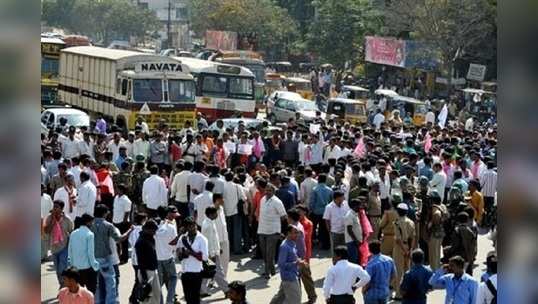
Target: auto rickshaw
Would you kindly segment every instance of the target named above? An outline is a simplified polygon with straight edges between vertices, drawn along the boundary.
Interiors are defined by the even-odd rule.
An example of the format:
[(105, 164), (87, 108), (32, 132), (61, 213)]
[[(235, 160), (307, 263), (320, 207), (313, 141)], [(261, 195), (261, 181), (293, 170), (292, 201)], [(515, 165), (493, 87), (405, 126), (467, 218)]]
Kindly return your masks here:
[(400, 110), (400, 116), (404, 119), (408, 113), (410, 113), (414, 126), (421, 126), (425, 124), (425, 117), (427, 110), (425, 102), (409, 97), (399, 95), (388, 98), (386, 111), (385, 112), (386, 117), (390, 116), (394, 110)]
[(362, 101), (350, 99), (342, 98), (331, 98), (328, 100), (327, 111), (327, 115), (331, 114), (337, 116), (337, 120), (348, 121), (353, 124), (360, 123), (366, 123), (367, 121), (366, 103)]
[(311, 83), (309, 80), (297, 77), (288, 77), (284, 79), (284, 83), (287, 88), (290, 84), (294, 86), (295, 92), (299, 93), (304, 99), (313, 100), (313, 96), (314, 96), (312, 89)]
[(348, 99), (351, 99), (360, 101), (365, 102), (369, 99), (370, 95), (370, 91), (367, 89), (359, 86), (347, 85), (343, 85), (341, 88), (341, 93), (342, 95), (346, 95)]

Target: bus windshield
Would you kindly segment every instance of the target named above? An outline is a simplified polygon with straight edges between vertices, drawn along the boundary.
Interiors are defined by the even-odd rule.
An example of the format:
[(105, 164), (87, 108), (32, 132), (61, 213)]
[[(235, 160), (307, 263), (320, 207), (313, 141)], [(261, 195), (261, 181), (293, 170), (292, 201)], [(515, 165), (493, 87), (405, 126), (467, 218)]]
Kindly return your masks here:
[(190, 80), (169, 79), (168, 82), (169, 100), (172, 102), (194, 102), (194, 97), (195, 91), (194, 82)]
[(202, 75), (201, 82), (202, 94), (205, 95), (219, 97), (239, 98), (248, 99), (254, 99), (254, 89), (253, 78), (221, 75)]
[(258, 83), (264, 83), (265, 79), (265, 68), (263, 65), (253, 64), (244, 64), (243, 66), (247, 68), (255, 75), (256, 81)]
[(162, 79), (133, 79), (133, 98), (135, 102), (158, 102), (162, 101)]

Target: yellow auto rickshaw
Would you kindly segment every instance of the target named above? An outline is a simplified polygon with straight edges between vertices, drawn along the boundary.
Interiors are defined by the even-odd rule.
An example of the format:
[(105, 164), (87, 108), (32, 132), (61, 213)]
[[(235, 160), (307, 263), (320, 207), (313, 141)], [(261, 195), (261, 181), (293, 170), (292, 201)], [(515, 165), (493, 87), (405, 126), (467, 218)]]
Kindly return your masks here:
[(387, 102), (387, 107), (385, 113), (386, 116), (391, 116), (394, 110), (399, 110), (401, 114), (401, 118), (404, 120), (408, 112), (412, 118), (412, 121), (415, 126), (421, 126), (425, 124), (425, 117), (427, 110), (425, 102), (409, 97), (399, 95), (390, 97)]
[(338, 117), (337, 119), (343, 121), (348, 121), (353, 124), (360, 123), (367, 123), (367, 118), (366, 103), (362, 101), (344, 98), (329, 98), (327, 105), (327, 115), (334, 115)]
[(345, 95), (347, 97), (346, 98), (360, 101), (365, 102), (370, 98), (370, 91), (367, 89), (359, 86), (349, 85), (343, 85), (341, 88), (341, 95)]
[(309, 80), (297, 77), (287, 77), (284, 81), (285, 86), (288, 87), (291, 85), (294, 87), (295, 92), (299, 93), (303, 98), (309, 100), (313, 100), (313, 96), (314, 96), (312, 89), (311, 83)]

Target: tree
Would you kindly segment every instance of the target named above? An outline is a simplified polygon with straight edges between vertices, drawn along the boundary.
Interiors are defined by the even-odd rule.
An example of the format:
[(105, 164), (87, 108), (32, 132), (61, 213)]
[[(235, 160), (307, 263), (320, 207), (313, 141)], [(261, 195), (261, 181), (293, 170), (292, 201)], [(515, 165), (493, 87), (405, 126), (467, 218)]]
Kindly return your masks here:
[(206, 30), (211, 30), (232, 31), (241, 34), (255, 33), (258, 38), (259, 47), (264, 50), (268, 50), (272, 48), (287, 48), (290, 42), (295, 36), (297, 31), (297, 27), (294, 21), (289, 15), (286, 10), (276, 5), (270, 0), (193, 0), (191, 4), (191, 21), (193, 30), (202, 37)]
[(42, 18), (48, 25), (55, 26), (66, 29), (76, 34), (86, 35), (103, 44), (107, 45), (111, 40), (116, 39), (127, 40), (131, 37), (142, 38), (157, 30), (161, 25), (154, 12), (137, 6), (126, 0), (103, 0), (99, 1), (91, 0), (45, 0), (43, 4), (43, 9)]
[(357, 61), (363, 49), (364, 41), (364, 37), (367, 33), (372, 34), (375, 30), (373, 25), (380, 21), (379, 15), (373, 9), (370, 5), (368, 0), (328, 0), (324, 1), (317, 1), (313, 4), (317, 7), (317, 16), (312, 22), (306, 39), (308, 48), (315, 52), (319, 57), (320, 61), (331, 63), (338, 69), (343, 69), (348, 60), (353, 64)]
[(387, 25), (396, 33), (408, 32), (411, 38), (424, 42), (434, 48), (440, 55), (443, 67), (443, 71), (448, 77), (448, 88), (450, 92), (455, 61), (473, 47), (483, 42), (492, 30), (492, 21), (494, 10), (493, 5), (496, 6), (496, 1), (484, 0), (400, 0), (389, 3), (386, 11)]

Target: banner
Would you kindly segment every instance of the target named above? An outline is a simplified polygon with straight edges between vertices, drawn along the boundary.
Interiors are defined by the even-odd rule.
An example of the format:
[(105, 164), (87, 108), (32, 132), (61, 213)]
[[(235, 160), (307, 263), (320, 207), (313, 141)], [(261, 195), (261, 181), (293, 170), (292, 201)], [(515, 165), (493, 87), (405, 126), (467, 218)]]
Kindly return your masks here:
[(486, 66), (484, 65), (475, 64), (471, 63), (468, 70), (467, 76), (466, 78), (470, 80), (481, 81), (483, 81), (485, 76), (486, 70)]
[(376, 37), (370, 36), (366, 36), (365, 55), (365, 59), (366, 61), (380, 64), (396, 66), (400, 67), (404, 67), (405, 63), (405, 41), (392, 38)]
[(236, 50), (237, 46), (238, 36), (236, 32), (224, 31), (212, 31), (208, 30), (205, 34), (205, 38), (206, 48), (210, 49), (231, 50)]

